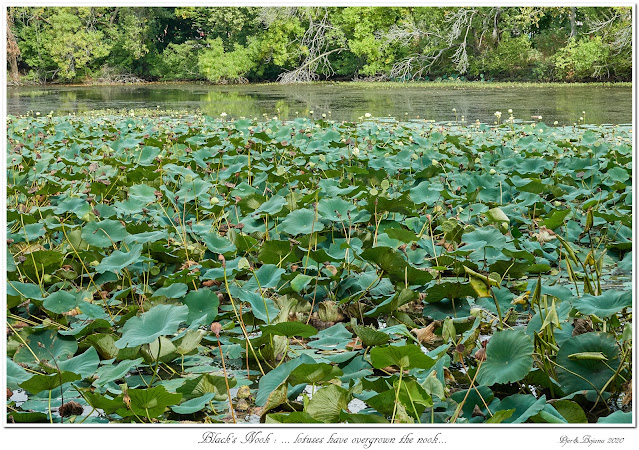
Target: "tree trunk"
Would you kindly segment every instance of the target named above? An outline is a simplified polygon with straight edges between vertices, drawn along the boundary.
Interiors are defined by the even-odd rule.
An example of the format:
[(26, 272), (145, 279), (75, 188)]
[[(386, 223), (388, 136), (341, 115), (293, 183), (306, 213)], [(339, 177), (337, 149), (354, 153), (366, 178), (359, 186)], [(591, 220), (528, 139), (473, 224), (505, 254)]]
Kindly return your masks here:
[(577, 8), (575, 7), (571, 7), (569, 17), (571, 30), (570, 33), (570, 38), (572, 38), (576, 36), (576, 12)]
[(502, 9), (501, 7), (497, 7), (495, 13), (493, 25), (493, 40), (495, 43), (499, 43), (500, 39), (500, 31), (498, 25), (499, 20), (502, 13)]
[(120, 8), (121, 7), (115, 7), (115, 9), (110, 19), (109, 24), (111, 26), (113, 26), (114, 23)]
[(19, 81), (19, 74), (18, 69), (17, 58), (20, 54), (20, 50), (18, 46), (14, 35), (12, 31), (12, 26), (13, 24), (9, 14), (7, 14), (7, 57), (10, 67), (10, 76), (12, 80), (16, 82)]

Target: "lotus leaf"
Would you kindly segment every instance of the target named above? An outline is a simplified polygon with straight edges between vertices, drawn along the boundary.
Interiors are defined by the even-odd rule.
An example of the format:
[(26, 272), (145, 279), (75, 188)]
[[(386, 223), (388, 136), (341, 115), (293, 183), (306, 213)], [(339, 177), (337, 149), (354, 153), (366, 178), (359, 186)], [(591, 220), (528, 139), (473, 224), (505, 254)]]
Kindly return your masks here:
[(477, 376), (477, 382), (480, 384), (490, 386), (497, 383), (510, 383), (518, 381), (524, 378), (532, 368), (533, 362), (533, 342), (524, 332), (515, 330), (497, 331), (490, 340), (486, 348), (486, 360), (482, 365)]
[(159, 305), (152, 308), (147, 312), (138, 317), (131, 317), (125, 324), (122, 330), (122, 338), (115, 342), (115, 346), (120, 349), (127, 347), (133, 347), (152, 342), (160, 336), (172, 335), (175, 334), (180, 324), (187, 321), (189, 310), (187, 306), (164, 305)]
[[(601, 391), (608, 383), (620, 363), (617, 345), (613, 336), (606, 333), (592, 332), (575, 336), (565, 341), (560, 348), (557, 357), (557, 376), (564, 392), (571, 393), (581, 390), (594, 390)], [(570, 358), (571, 355), (585, 352), (592, 352), (604, 354), (606, 361), (598, 358), (579, 359)]]
[(601, 318), (607, 318), (624, 309), (632, 306), (632, 295), (631, 291), (607, 291), (599, 296), (595, 296), (588, 294), (584, 294), (581, 298), (574, 300), (573, 305), (579, 312), (585, 315), (593, 314)]

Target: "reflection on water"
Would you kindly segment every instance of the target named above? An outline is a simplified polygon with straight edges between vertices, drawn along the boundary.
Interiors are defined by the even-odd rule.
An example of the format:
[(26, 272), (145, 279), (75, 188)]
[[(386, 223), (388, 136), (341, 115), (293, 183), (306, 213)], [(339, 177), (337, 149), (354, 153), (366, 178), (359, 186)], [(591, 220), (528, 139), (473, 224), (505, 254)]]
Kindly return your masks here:
[(320, 119), (323, 113), (333, 120), (356, 120), (367, 112), (377, 117), (392, 116), (399, 120), (420, 118), (438, 121), (451, 121), (464, 119), (471, 123), (478, 119), (483, 122), (493, 123), (495, 111), (503, 111), (502, 120), (508, 117), (507, 109), (512, 109), (516, 119), (530, 120), (531, 116), (542, 116), (545, 123), (552, 124), (556, 119), (561, 125), (577, 122), (585, 115), (585, 122), (593, 124), (609, 123), (613, 124), (632, 123), (632, 88), (628, 86), (530, 86), (468, 87), (461, 85), (452, 86), (424, 87), (413, 85), (320, 84), (316, 85), (258, 85), (216, 86), (201, 84), (186, 83), (165, 85), (103, 86), (8, 87), (7, 112), (13, 115), (25, 114), (30, 111), (47, 114), (51, 111), (58, 115), (108, 109), (118, 110), (144, 108), (149, 109), (199, 111), (212, 116), (219, 116), (223, 111), (230, 117), (259, 117), (264, 114), (289, 119), (298, 116), (313, 116)]

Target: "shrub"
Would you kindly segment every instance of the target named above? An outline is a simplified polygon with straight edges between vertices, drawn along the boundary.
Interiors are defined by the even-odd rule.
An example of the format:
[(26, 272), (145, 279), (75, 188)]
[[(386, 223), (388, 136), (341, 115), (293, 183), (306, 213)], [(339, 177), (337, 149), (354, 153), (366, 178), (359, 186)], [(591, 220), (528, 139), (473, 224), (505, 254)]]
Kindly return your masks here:
[(192, 80), (202, 78), (198, 68), (198, 43), (194, 41), (187, 41), (182, 44), (177, 44), (173, 43), (169, 44), (163, 52), (159, 69), (156, 69), (154, 74), (166, 80)]
[(567, 45), (558, 51), (553, 57), (556, 77), (562, 80), (571, 81), (581, 81), (592, 78), (602, 79), (606, 73), (602, 69), (606, 67), (606, 62), (610, 52), (609, 48), (603, 43), (601, 37), (588, 37), (578, 40), (570, 39)]
[(532, 62), (539, 56), (537, 51), (533, 50), (527, 34), (516, 37), (505, 36), (494, 49), (488, 51), (478, 58), (471, 68), (470, 73), (477, 76), (481, 73), (489, 77), (525, 78), (530, 76), (530, 67)]
[(226, 81), (227, 82), (236, 82), (242, 80), (243, 76), (248, 72), (256, 65), (250, 49), (235, 43), (234, 51), (224, 52), (223, 43), (219, 37), (215, 39), (207, 41), (207, 46), (200, 51), (198, 58), (199, 69), (201, 74), (208, 80), (214, 82)]

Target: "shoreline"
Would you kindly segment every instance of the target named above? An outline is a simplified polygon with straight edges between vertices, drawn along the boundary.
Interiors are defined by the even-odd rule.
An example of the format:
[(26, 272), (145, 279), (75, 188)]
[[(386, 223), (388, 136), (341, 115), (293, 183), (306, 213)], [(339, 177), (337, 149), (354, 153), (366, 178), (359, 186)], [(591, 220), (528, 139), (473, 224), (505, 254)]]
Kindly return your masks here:
[(493, 82), (483, 81), (409, 81), (405, 82), (395, 81), (351, 81), (321, 81), (285, 84), (274, 82), (263, 82), (238, 84), (224, 84), (201, 81), (149, 81), (129, 83), (106, 82), (76, 83), (61, 83), (39, 84), (33, 83), (15, 84), (7, 83), (7, 89), (69, 87), (137, 87), (183, 85), (195, 85), (213, 87), (233, 87), (272, 86), (292, 87), (307, 86), (351, 86), (407, 88), (411, 87), (428, 88), (490, 88), (527, 87), (531, 88), (538, 87), (546, 88), (551, 87), (632, 87), (632, 81), (610, 82), (545, 82), (523, 81), (497, 81)]

